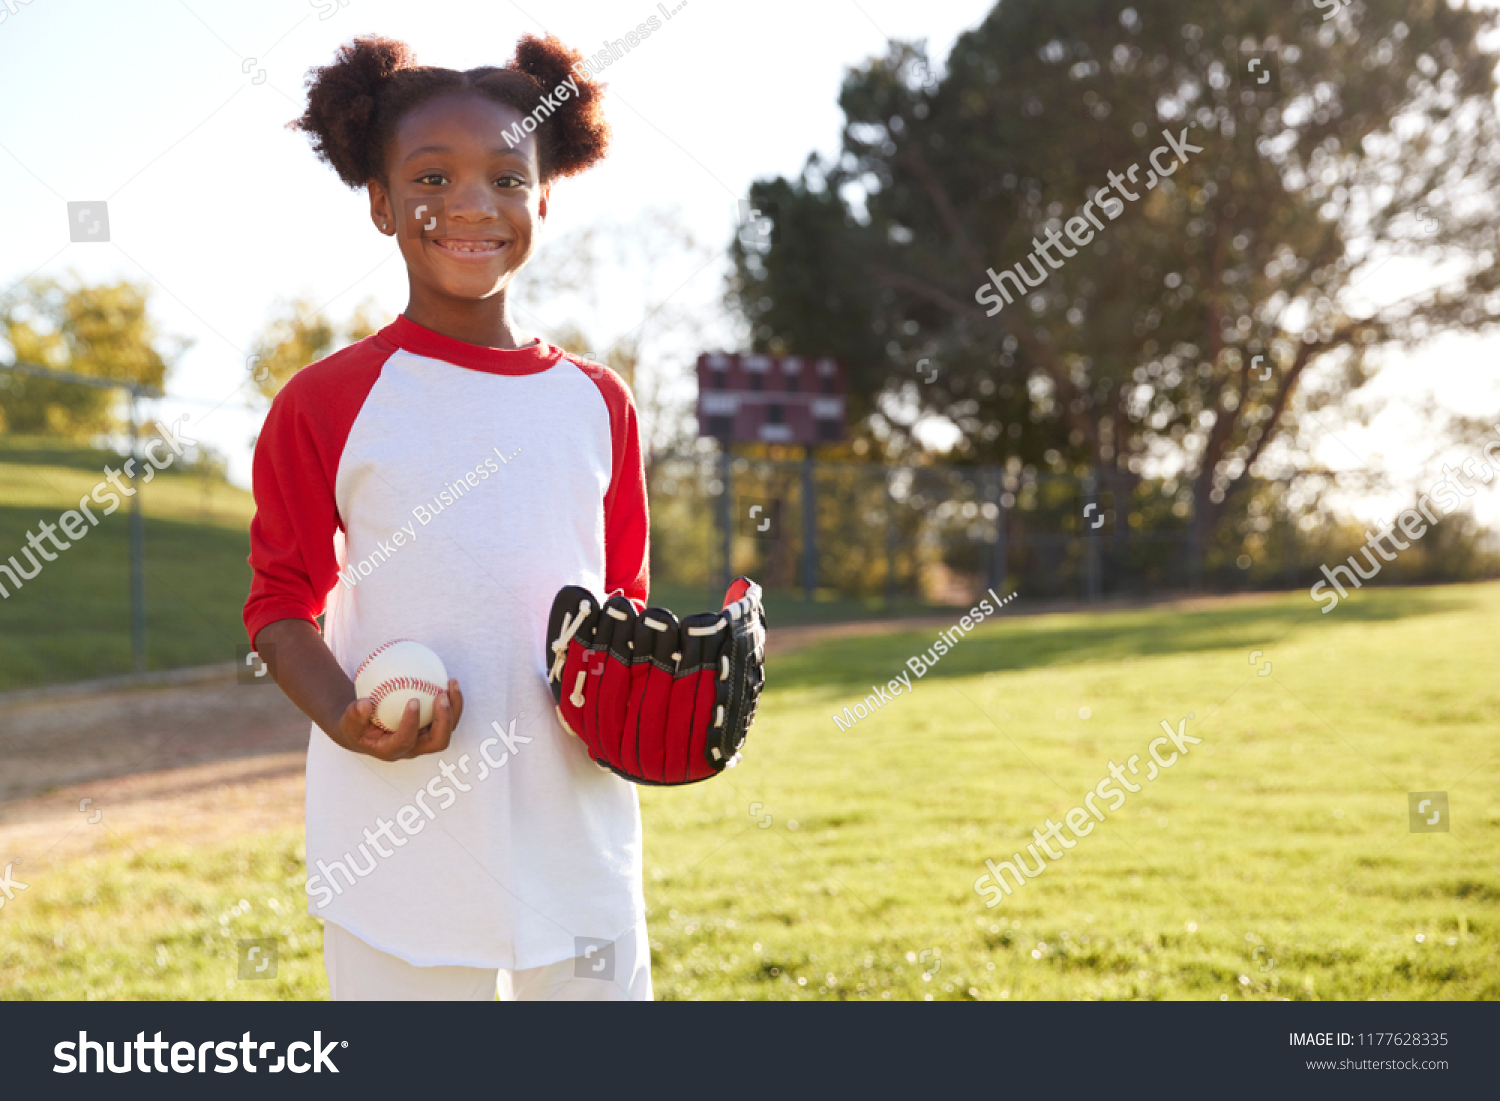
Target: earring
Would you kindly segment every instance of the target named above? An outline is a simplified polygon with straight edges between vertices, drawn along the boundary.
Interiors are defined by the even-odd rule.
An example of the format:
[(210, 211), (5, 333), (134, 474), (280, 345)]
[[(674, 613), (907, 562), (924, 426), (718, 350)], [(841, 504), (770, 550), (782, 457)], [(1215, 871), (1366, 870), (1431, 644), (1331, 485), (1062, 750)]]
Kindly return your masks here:
[(387, 230), (387, 222), (382, 221), (380, 228), (383, 230)]

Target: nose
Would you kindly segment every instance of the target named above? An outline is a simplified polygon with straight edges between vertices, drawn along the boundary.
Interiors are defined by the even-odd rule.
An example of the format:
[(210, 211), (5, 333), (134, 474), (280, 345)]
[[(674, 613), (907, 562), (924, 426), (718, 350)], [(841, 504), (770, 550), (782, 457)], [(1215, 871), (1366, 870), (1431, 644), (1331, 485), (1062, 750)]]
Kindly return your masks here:
[(449, 219), (474, 225), (492, 221), (497, 217), (498, 206), (487, 182), (478, 181), (461, 183), (451, 189), (445, 197), (446, 212)]

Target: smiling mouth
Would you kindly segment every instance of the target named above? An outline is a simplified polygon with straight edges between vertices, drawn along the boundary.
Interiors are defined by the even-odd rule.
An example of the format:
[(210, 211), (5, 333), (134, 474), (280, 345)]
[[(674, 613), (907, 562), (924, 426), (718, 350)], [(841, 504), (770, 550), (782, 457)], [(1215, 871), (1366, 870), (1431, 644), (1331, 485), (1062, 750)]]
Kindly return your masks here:
[(430, 242), (437, 247), (451, 253), (465, 255), (479, 255), (499, 253), (509, 242), (497, 240), (470, 240), (447, 238), (429, 238)]

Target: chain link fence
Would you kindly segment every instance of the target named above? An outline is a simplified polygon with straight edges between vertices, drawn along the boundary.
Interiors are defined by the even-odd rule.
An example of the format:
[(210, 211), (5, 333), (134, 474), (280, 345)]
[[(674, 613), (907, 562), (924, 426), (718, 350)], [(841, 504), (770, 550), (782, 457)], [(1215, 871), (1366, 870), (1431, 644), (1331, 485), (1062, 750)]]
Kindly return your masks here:
[(815, 460), (788, 461), (703, 451), (657, 455), (650, 466), (654, 580), (707, 589), (739, 574), (751, 574), (769, 590), (814, 597), (883, 598), (888, 605), (905, 596), (940, 603), (962, 603), (983, 589), (1023, 588), (1030, 597), (1094, 600), (1186, 588), (1197, 582), (1217, 588), (1248, 588), (1245, 566), (1221, 562), (1205, 576), (1198, 566), (1190, 511), (1177, 506), (1156, 510), (1149, 525), (1137, 501), (1139, 483), (1126, 487), (1110, 476), (1082, 477), (982, 466), (896, 466)]

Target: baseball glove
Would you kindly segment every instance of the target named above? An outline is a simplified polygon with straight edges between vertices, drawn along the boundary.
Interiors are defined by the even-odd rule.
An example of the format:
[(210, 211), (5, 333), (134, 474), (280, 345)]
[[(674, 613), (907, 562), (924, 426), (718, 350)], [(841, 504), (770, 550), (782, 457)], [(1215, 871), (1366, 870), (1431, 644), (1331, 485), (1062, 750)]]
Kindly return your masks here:
[(585, 587), (565, 586), (556, 596), (549, 620), (546, 657), (550, 685), (563, 725), (586, 744), (592, 760), (634, 783), (672, 786), (704, 780), (737, 763), (764, 683), (765, 618), (759, 585), (742, 576), (729, 587), (722, 611), (691, 615), (680, 622), (670, 610), (653, 607), (638, 614), (629, 599), (617, 594), (603, 602)]

